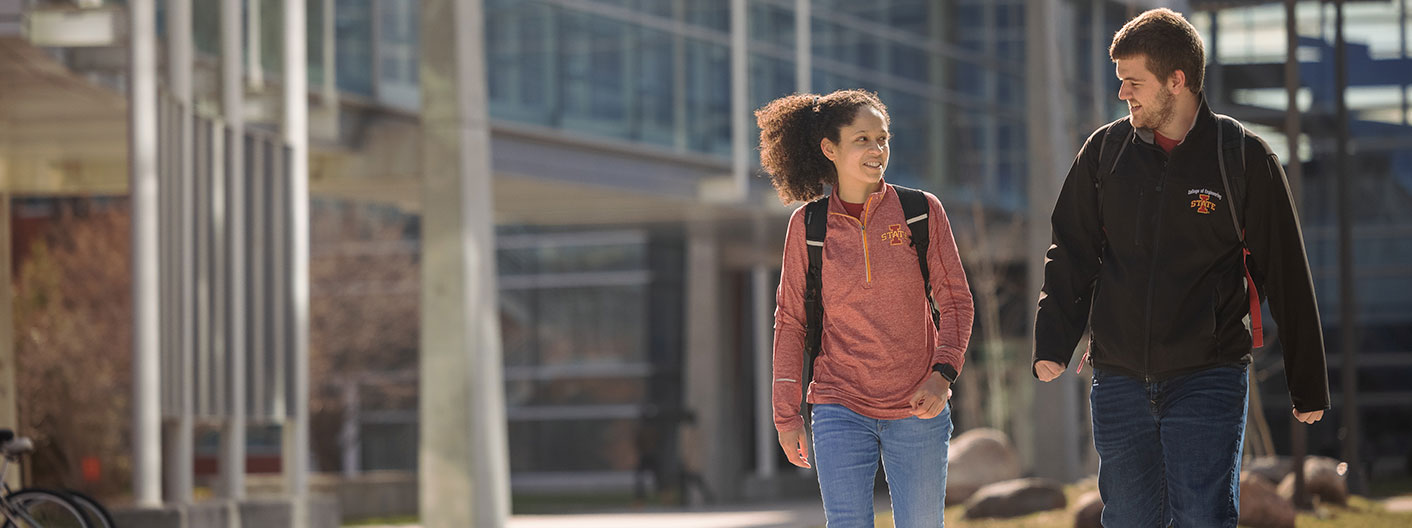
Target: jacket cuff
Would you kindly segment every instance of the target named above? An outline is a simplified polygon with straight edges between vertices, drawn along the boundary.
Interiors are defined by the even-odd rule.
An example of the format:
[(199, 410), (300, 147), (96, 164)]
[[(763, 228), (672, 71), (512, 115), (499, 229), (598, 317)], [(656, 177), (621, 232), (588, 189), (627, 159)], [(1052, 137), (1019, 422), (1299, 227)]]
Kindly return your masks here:
[(776, 421), (775, 426), (778, 433), (782, 433), (804, 429), (804, 422), (802, 416), (795, 416), (783, 421)]

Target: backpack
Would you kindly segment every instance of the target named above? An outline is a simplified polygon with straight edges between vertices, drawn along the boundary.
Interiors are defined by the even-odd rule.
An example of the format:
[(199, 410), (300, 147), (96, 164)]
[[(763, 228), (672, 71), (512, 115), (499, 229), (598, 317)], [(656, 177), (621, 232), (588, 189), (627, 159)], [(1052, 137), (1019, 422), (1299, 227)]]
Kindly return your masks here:
[[(827, 227), (829, 196), (824, 196), (805, 205), (805, 225), (808, 260), (804, 298), (806, 317), (806, 335), (805, 348), (809, 361), (802, 386), (807, 388), (812, 374), (812, 365), (821, 348), (823, 308), (822, 303), (822, 253)], [(934, 326), (939, 329), (940, 315), (933, 298), (927, 262), (927, 252), (929, 244), (928, 218), (929, 204), (922, 191), (896, 185), (892, 185), (898, 196), (908, 226), (911, 232), (911, 245), (915, 249)]]
[[(1242, 247), (1242, 265), (1245, 272), (1250, 305), (1252, 343), (1255, 348), (1263, 347), (1263, 327), (1261, 317), (1260, 296), (1250, 273), (1247, 260), (1250, 254), (1245, 242), (1245, 231), (1235, 211), (1236, 204), (1241, 204), (1247, 188), (1245, 161), (1245, 137), (1246, 131), (1239, 121), (1221, 114), (1215, 114), (1217, 122), (1218, 160), (1224, 190), (1229, 198), (1227, 207)], [(1097, 192), (1100, 221), (1102, 226), (1102, 189), (1104, 177), (1112, 175), (1116, 169), (1117, 162), (1132, 140), (1135, 130), (1130, 121), (1130, 117), (1124, 117), (1114, 122), (1105, 130), (1099, 150), (1099, 170), (1094, 176), (1094, 184)]]

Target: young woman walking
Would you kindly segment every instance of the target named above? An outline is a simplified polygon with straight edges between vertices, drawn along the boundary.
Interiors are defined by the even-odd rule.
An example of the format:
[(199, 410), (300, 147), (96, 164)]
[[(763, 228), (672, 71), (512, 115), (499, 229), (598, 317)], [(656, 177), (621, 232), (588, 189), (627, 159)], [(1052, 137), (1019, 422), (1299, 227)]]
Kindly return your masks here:
[[(807, 204), (794, 211), (787, 232), (777, 304), (773, 358), (773, 411), (781, 446), (792, 464), (808, 468), (810, 448), (799, 406), (809, 334), (806, 299), (810, 254), (805, 222), (825, 222), (820, 267), (821, 336), (806, 397), (812, 408), (813, 453), (829, 527), (873, 527), (873, 482), (881, 458), (890, 491), (896, 527), (942, 527), (948, 446), (951, 433), (950, 386), (963, 366), (974, 315), (972, 298), (945, 212), (936, 196), (887, 185), (883, 177), (889, 160), (890, 120), (885, 106), (873, 93), (846, 89), (825, 95), (797, 94), (777, 99), (755, 112), (761, 132), (761, 162), (784, 203), (826, 200), (826, 214), (811, 215)], [(913, 244), (910, 222), (924, 221), (929, 244), (923, 265)], [(925, 197), (924, 215), (905, 216), (900, 194)], [(833, 193), (823, 198), (825, 184)]]

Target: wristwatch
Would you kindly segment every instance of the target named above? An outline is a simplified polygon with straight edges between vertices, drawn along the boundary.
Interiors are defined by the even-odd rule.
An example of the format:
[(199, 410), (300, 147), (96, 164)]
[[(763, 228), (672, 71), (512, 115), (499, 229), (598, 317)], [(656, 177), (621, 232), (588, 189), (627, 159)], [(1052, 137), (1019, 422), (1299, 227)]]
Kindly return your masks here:
[(941, 374), (949, 383), (954, 384), (958, 375), (958, 373), (952, 365), (943, 363), (937, 363), (932, 366), (932, 370)]

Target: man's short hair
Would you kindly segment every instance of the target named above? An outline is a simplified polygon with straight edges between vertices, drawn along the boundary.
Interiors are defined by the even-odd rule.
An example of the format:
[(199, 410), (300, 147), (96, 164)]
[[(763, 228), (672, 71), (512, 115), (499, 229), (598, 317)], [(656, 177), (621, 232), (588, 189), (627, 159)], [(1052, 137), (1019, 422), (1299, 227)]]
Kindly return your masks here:
[(1205, 57), (1203, 43), (1197, 31), (1181, 14), (1165, 7), (1146, 11), (1128, 22), (1115, 34), (1109, 50), (1110, 59), (1114, 60), (1131, 58), (1140, 55), (1147, 56), (1147, 68), (1165, 82), (1177, 69), (1185, 72), (1187, 87), (1194, 93), (1200, 93), (1203, 87)]

